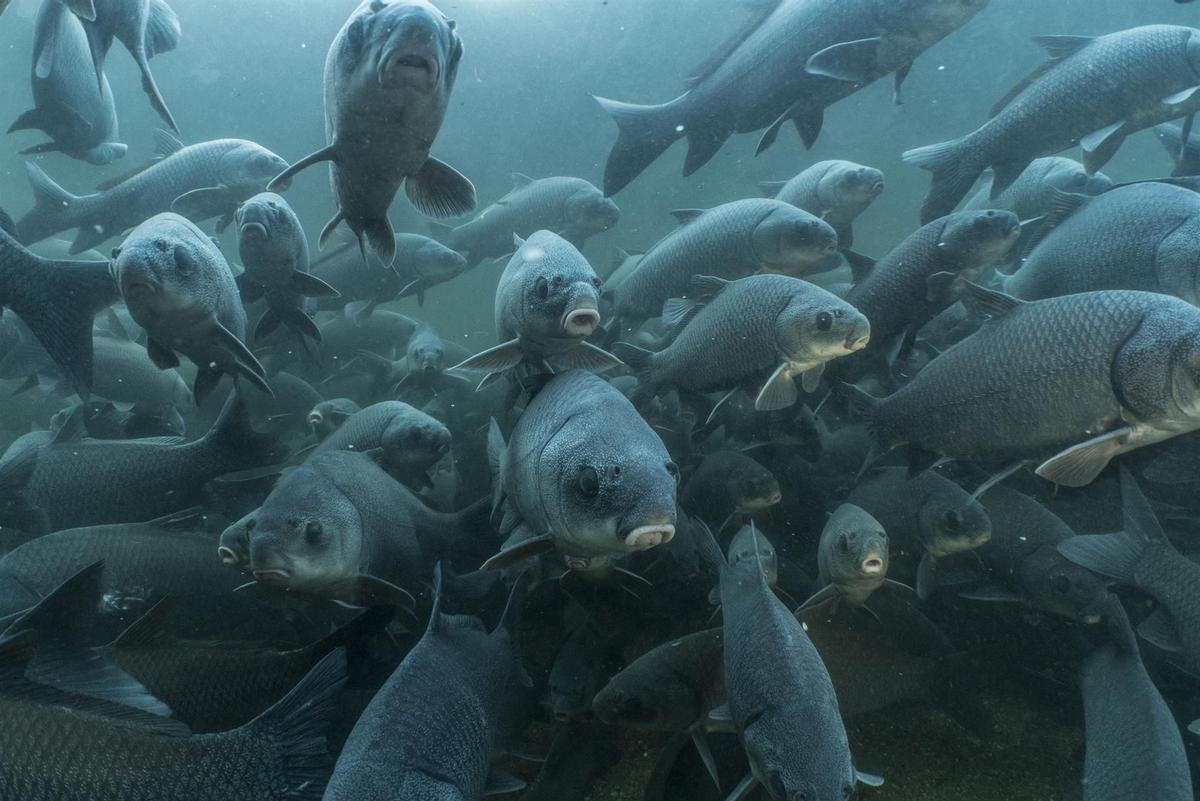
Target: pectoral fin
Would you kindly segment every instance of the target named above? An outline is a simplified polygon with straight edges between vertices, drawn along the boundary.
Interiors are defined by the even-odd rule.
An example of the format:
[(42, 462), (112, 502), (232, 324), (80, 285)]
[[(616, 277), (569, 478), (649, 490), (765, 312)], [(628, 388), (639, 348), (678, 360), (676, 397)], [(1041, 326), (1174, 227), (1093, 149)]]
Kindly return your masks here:
[(755, 409), (759, 411), (767, 411), (786, 408), (796, 403), (798, 396), (788, 363), (783, 361), (775, 370), (763, 386), (755, 400)]
[(1036, 474), (1057, 484), (1070, 487), (1081, 487), (1091, 483), (1116, 455), (1124, 451), (1132, 432), (1131, 427), (1125, 426), (1071, 447), (1043, 462), (1036, 470)]

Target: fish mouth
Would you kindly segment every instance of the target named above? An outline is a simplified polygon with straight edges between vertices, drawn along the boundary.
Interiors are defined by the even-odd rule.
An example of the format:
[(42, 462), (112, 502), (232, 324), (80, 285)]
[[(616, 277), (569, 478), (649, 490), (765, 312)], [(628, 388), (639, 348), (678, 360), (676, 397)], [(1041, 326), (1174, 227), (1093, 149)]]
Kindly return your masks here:
[(864, 349), (869, 343), (871, 336), (869, 330), (864, 333), (861, 327), (856, 326), (854, 330), (848, 335), (845, 341), (845, 346), (848, 352), (854, 352)]
[(879, 181), (868, 187), (868, 194), (873, 198), (879, 197), (883, 192), (885, 188), (885, 184), (883, 181)]
[(279, 568), (265, 568), (251, 571), (255, 580), (264, 583), (282, 583), (287, 581), (291, 575), (289, 571)]
[(601, 318), (599, 311), (593, 306), (578, 306), (562, 316), (561, 325), (568, 335), (575, 337), (586, 337), (591, 335), (599, 325)]
[(647, 549), (670, 542), (675, 532), (675, 526), (671, 524), (663, 524), (659, 523), (639, 526), (630, 531), (624, 538), (625, 545), (631, 550), (638, 551)]
[(1095, 625), (1103, 621), (1103, 616), (1096, 614), (1086, 614), (1081, 617), (1081, 622), (1087, 625)]
[(884, 567), (883, 560), (878, 557), (870, 557), (863, 561), (861, 567), (863, 573), (867, 575), (879, 575), (883, 573)]
[(314, 410), (309, 413), (307, 417), (307, 423), (310, 427), (315, 428), (323, 422), (324, 418), (322, 413)]
[(430, 93), (436, 85), (440, 74), (437, 62), (433, 59), (417, 53), (393, 51), (387, 54), (380, 62), (379, 81), (382, 86), (413, 85)]
[(269, 230), (263, 223), (257, 222), (247, 222), (242, 224), (239, 230), (239, 235), (244, 238), (248, 237), (252, 233), (263, 240), (270, 240), (270, 235)]
[(224, 564), (235, 565), (241, 561), (235, 552), (227, 546), (222, 545), (218, 549), (218, 556)]

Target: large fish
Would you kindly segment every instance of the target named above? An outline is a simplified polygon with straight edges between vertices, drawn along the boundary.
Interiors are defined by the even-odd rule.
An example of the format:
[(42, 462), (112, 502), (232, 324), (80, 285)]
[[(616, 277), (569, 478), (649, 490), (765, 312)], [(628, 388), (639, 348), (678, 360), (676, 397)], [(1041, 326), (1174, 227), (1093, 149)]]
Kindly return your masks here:
[(1200, 310), (1176, 298), (1160, 294), (1122, 290), (1090, 292), (1029, 302), (973, 286), (968, 293), (994, 317), (977, 332), (937, 357), (905, 386), (884, 400), (859, 395), (856, 402), (882, 449), (904, 444), (958, 458), (1006, 462), (1043, 460), (1036, 473), (1064, 486), (1085, 486), (1117, 455), (1200, 427)]
[(264, 369), (245, 344), (246, 317), (231, 269), (213, 242), (190, 222), (172, 212), (154, 216), (134, 229), (115, 252), (112, 270), (131, 315), (146, 331), (148, 356), (161, 370), (179, 366), (178, 352), (192, 360), (198, 369), (192, 389), (198, 405), (215, 389), (224, 373), (243, 378), (270, 395)]
[(96, 313), (119, 299), (119, 293), (105, 262), (54, 261), (41, 258), (27, 250), (5, 231), (0, 230), (0, 308), (11, 309), (22, 320), (56, 365), (63, 371), (71, 387), (84, 398), (88, 397), (93, 381), (93, 321)]
[(555, 232), (581, 250), (588, 237), (614, 227), (620, 218), (619, 208), (596, 187), (584, 179), (569, 177), (534, 179), (520, 173), (513, 173), (514, 189), (466, 223), (454, 228), (434, 224), (434, 232), (445, 244), (466, 256), (468, 266), (474, 266), (484, 259), (504, 256), (512, 253), (512, 236), (529, 237), (534, 231), (545, 229)]
[(158, 213), (174, 211), (197, 221), (220, 216), (219, 231), (231, 222), (238, 203), (261, 191), (266, 183), (288, 164), (278, 156), (253, 142), (227, 138), (186, 146), (168, 132), (155, 131), (157, 156), (150, 164), (126, 176), (104, 184), (94, 194), (75, 196), (56, 184), (33, 162), (26, 165), (36, 204), (17, 224), (17, 238), (28, 245), (69, 229), (79, 229), (69, 253), (79, 254), (125, 232)]
[(905, 152), (905, 161), (933, 172), (933, 182), (920, 213), (923, 223), (951, 212), (986, 168), (992, 167), (991, 197), (1001, 194), (1038, 156), (1048, 156), (1078, 144), (1084, 148), (1084, 167), (1090, 175), (1104, 166), (1131, 133), (1200, 110), (1200, 30), (1182, 26), (1154, 25), (1137, 27), (1097, 37), (1073, 36), (1035, 36), (1051, 57), (995, 105), (989, 122), (962, 138)]
[(1097, 195), (1111, 187), (1114, 182), (1102, 172), (1089, 174), (1079, 162), (1065, 157), (1051, 156), (1033, 160), (1009, 186), (994, 196), (992, 192), (992, 177), (988, 175), (975, 195), (964, 205), (963, 210), (1001, 209), (1013, 212), (1020, 220), (1025, 221), (1044, 215), (1051, 210), (1060, 192), (1090, 195)]
[(782, 275), (757, 275), (730, 282), (705, 276), (693, 280), (692, 300), (680, 305), (667, 304), (665, 317), (687, 321), (677, 338), (665, 349), (655, 354), (618, 342), (617, 353), (637, 371), (642, 384), (634, 398), (640, 400), (671, 386), (691, 392), (730, 391), (747, 384), (759, 387), (755, 401), (755, 410), (774, 410), (792, 405), (799, 399), (794, 379), (799, 376), (805, 392), (815, 391), (828, 361), (863, 349), (873, 335), (871, 323), (850, 304), (809, 282)]
[(125, 155), (128, 146), (118, 141), (118, 119), (107, 77), (101, 72), (99, 83), (92, 63), (87, 36), (81, 21), (60, 2), (46, 2), (40, 8), (35, 25), (32, 80), (34, 108), (24, 113), (10, 126), (9, 131), (36, 129), (44, 132), (53, 140), (25, 149), (22, 153), (62, 152), (71, 157), (99, 165), (107, 164)]
[(467, 268), (466, 260), (461, 254), (430, 238), (416, 234), (401, 233), (395, 235), (396, 254), (391, 269), (363, 260), (358, 250), (349, 244), (328, 252), (313, 262), (312, 269), (314, 274), (334, 287), (341, 295), (336, 299), (323, 299), (316, 302), (319, 309), (329, 310), (345, 308), (347, 315), (357, 320), (367, 318), (379, 304), (390, 302), (402, 297), (415, 296), (419, 304), (423, 304), (426, 290), (455, 278)]
[(759, 186), (766, 196), (792, 204), (803, 210), (822, 218), (834, 228), (840, 248), (850, 248), (853, 244), (853, 222), (884, 191), (884, 175), (877, 169), (842, 160), (826, 160), (812, 165), (787, 181), (772, 181), (760, 182)]
[(366, 453), (374, 458), (400, 481), (417, 490), (430, 486), (428, 471), (450, 451), (451, 433), (441, 422), (420, 410), (400, 401), (384, 401), (366, 407), (352, 414), (313, 451), (313, 456), (333, 450), (345, 450)]
[(662, 105), (644, 106), (597, 98), (621, 130), (605, 169), (605, 195), (613, 195), (629, 183), (674, 142), (686, 136), (690, 145), (682, 173), (689, 175), (706, 163), (731, 134), (767, 129), (759, 145), (759, 153), (773, 142), (783, 124), (791, 120), (809, 148), (820, 134), (825, 108), (886, 74), (896, 73), (896, 96), (916, 57), (964, 24), (987, 5), (987, 0), (769, 0), (752, 4), (758, 13), (687, 80), (688, 92)]
[(1117, 187), (1091, 199), (1080, 195), (1059, 196), (1040, 242), (1023, 258), (1020, 268), (1004, 281), (1004, 291), (1026, 301), (1095, 290), (1129, 289), (1171, 294), (1195, 305), (1200, 305), (1200, 194), (1182, 187), (1151, 181)]
[(349, 18), (332, 42), (326, 61), (324, 82), (327, 146), (302, 159), (279, 175), (268, 188), (273, 189), (307, 167), (323, 161), (331, 161), (331, 180), (339, 211), (321, 233), (322, 244), (342, 220), (359, 239), (364, 258), (368, 242), (386, 267), (392, 264), (395, 253), (394, 234), (386, 213), (402, 182), (410, 201), (424, 214), (441, 217), (465, 214), (475, 207), (475, 190), (469, 179), (429, 154), (443, 121), (464, 47), (453, 22), (426, 0), (364, 0)]
[(615, 287), (608, 287), (605, 294), (612, 297), (615, 314), (630, 325), (659, 315), (666, 300), (687, 296), (693, 276), (706, 275), (733, 280), (759, 272), (778, 273), (795, 276), (833, 268), (839, 263), (837, 235), (831, 226), (817, 217), (782, 201), (759, 199), (735, 201), (706, 210), (680, 210), (673, 213), (682, 225), (653, 246), (638, 262), (636, 268)]
[(497, 472), (496, 510), (504, 512), (499, 532), (512, 542), (487, 564), (496, 568), (529, 555), (557, 549), (571, 569), (587, 569), (595, 562), (606, 563), (614, 556), (650, 548), (668, 542), (675, 534), (677, 469), (661, 440), (619, 391), (592, 373), (576, 370), (555, 375), (530, 401), (506, 444), (494, 423), (489, 439), (489, 458)]

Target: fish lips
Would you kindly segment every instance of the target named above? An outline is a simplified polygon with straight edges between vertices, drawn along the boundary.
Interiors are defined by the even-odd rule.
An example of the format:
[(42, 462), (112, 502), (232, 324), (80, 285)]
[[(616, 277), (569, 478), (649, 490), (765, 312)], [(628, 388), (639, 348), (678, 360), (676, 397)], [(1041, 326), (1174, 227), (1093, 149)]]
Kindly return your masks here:
[(593, 334), (598, 327), (601, 320), (601, 315), (594, 301), (590, 299), (578, 301), (573, 308), (566, 311), (560, 320), (560, 325), (567, 334), (572, 337), (585, 338)]
[(441, 67), (437, 58), (428, 54), (416, 52), (409, 48), (395, 48), (385, 52), (380, 59), (378, 67), (378, 81), (382, 87), (412, 87), (431, 95), (436, 88), (441, 74)]
[(669, 542), (673, 539), (675, 532), (675, 526), (670, 523), (643, 524), (633, 528), (624, 533), (623, 540), (627, 548), (632, 551), (643, 551)]
[(258, 221), (247, 221), (242, 223), (239, 229), (239, 238), (246, 239), (252, 238), (259, 239), (266, 241), (270, 240), (270, 230), (266, 224)]

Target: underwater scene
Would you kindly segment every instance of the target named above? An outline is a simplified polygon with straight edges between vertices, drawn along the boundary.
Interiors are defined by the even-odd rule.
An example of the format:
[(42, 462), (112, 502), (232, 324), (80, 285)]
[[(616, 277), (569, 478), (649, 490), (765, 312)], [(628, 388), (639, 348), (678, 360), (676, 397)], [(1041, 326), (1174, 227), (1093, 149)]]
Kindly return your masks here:
[(0, 801), (1121, 801), (1194, 801), (1200, 746), (1200, 134), (1200, 1), (1159, 0), (0, 0), (0, 504)]

